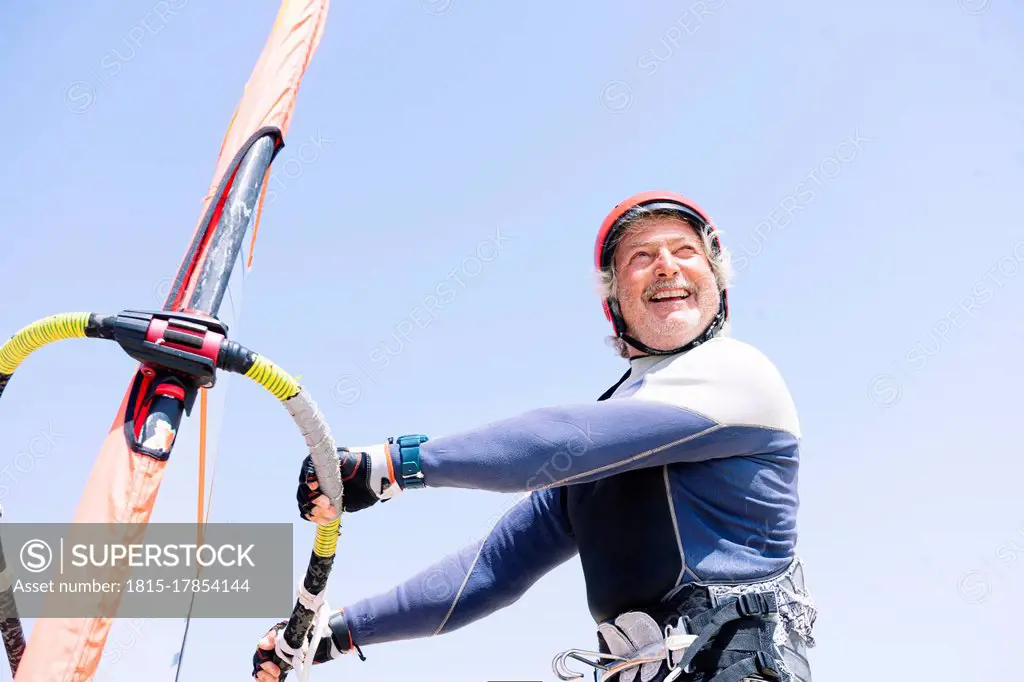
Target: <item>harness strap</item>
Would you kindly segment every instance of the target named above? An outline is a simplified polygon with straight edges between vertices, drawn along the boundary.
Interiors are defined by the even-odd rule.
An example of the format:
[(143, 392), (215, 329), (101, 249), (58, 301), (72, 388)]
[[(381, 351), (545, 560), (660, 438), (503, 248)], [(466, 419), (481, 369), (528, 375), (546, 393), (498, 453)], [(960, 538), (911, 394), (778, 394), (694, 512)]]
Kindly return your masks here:
[[(694, 672), (691, 668), (694, 656), (707, 646), (711, 639), (721, 631), (724, 625), (750, 617), (764, 617), (778, 614), (778, 607), (772, 592), (751, 592), (728, 600), (711, 609), (693, 616), (684, 616), (679, 620), (689, 634), (696, 635), (696, 639), (688, 646), (673, 667), (684, 673)], [(741, 662), (731, 666), (714, 677), (714, 682), (730, 682), (729, 678), (723, 678), (726, 672), (745, 662)], [(761, 650), (753, 658), (768, 660), (768, 655)], [(771, 666), (765, 666), (766, 670), (771, 671), (773, 679), (778, 679), (778, 675)], [(765, 631), (762, 626), (758, 631)]]
[(713, 677), (709, 682), (738, 682), (754, 675), (759, 675), (769, 680), (779, 680), (780, 676), (767, 655), (762, 652), (757, 652), (756, 654), (731, 665)]

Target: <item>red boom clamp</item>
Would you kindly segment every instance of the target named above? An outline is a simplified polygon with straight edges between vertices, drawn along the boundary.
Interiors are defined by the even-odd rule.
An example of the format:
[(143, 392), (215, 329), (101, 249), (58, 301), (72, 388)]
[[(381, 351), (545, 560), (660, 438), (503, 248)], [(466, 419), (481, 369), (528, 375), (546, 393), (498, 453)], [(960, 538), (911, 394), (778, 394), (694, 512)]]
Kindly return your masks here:
[(186, 376), (194, 380), (197, 386), (209, 388), (215, 384), (216, 367), (222, 344), (226, 340), (227, 327), (216, 318), (170, 311), (144, 311), (126, 310), (118, 314), (113, 321), (113, 338), (132, 357), (144, 364), (160, 367)]

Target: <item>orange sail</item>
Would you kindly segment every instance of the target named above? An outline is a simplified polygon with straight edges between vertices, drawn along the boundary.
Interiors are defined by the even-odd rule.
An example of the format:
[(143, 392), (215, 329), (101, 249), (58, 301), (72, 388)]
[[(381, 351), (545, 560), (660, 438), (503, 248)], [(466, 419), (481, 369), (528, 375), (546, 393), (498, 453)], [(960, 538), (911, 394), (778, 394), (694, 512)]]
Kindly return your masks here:
[[(165, 304), (167, 310), (188, 311), (203, 317), (216, 318), (245, 234), (255, 234), (271, 162), (281, 148), (291, 121), (299, 86), (324, 30), (329, 0), (284, 0), (264, 49), (249, 80), (222, 142), (212, 183), (203, 202), (201, 216)], [(109, 542), (135, 542), (152, 514), (166, 466), (174, 466), (169, 456), (184, 404), (196, 394), (161, 378), (160, 371), (141, 363), (123, 399), (88, 480), (74, 518), (74, 523), (134, 524), (114, 526)], [(117, 594), (96, 598), (103, 616), (92, 618), (41, 618), (36, 621), (15, 682), (79, 682), (95, 678), (119, 600)], [(249, 661), (239, 661), (240, 671), (248, 669)], [(200, 410), (205, 410), (205, 401), (199, 401)]]

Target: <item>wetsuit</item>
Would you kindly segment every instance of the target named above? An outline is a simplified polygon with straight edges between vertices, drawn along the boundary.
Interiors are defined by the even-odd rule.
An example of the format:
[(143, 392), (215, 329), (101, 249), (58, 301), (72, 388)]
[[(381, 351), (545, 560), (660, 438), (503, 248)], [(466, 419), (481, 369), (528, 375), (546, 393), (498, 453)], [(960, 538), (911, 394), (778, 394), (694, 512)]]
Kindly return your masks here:
[[(782, 576), (787, 580), (786, 636), (795, 642), (798, 659), (811, 638), (812, 608), (803, 587), (796, 557), (800, 428), (797, 413), (785, 383), (772, 363), (754, 347), (723, 336), (682, 354), (633, 358), (629, 372), (596, 403), (543, 408), (464, 432), (427, 441), (420, 448), (425, 486), (529, 493), (499, 519), (489, 534), (385, 593), (345, 606), (343, 619), (353, 642), (359, 646), (451, 632), (514, 602), (544, 574), (579, 553), (591, 614), (598, 624), (628, 611), (652, 611), (689, 586), (718, 583), (727, 587)], [(811, 679), (804, 660), (796, 661), (798, 679)]]

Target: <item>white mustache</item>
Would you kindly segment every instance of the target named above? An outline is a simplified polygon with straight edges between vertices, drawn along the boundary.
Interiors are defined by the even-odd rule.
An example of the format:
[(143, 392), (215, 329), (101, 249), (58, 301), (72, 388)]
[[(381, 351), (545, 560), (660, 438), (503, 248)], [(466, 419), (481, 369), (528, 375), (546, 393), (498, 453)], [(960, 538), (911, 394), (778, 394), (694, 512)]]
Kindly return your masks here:
[(649, 299), (656, 294), (662, 291), (670, 289), (680, 289), (685, 291), (692, 296), (696, 294), (696, 285), (685, 278), (681, 278), (668, 282), (657, 282), (647, 288), (644, 294), (645, 298)]

